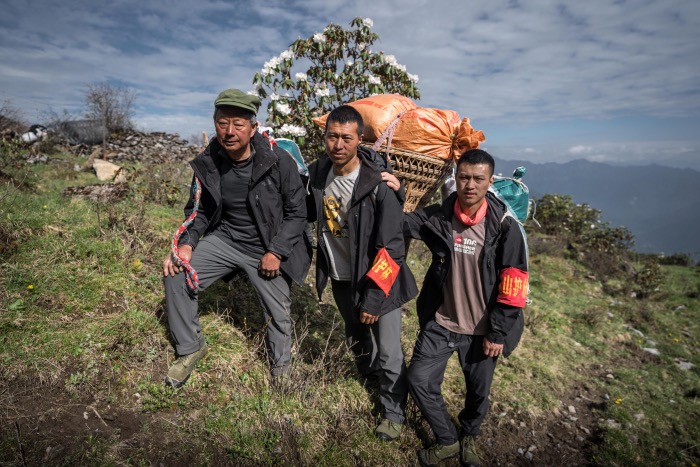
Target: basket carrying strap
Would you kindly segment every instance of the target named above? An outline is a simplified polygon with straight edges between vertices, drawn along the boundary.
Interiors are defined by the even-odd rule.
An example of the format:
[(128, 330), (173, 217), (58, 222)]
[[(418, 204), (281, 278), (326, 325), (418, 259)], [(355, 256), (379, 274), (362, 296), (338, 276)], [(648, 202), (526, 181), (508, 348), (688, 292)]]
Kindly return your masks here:
[(372, 147), (373, 150), (377, 151), (384, 141), (387, 140), (386, 149), (386, 157), (388, 160), (390, 148), (394, 133), (399, 121), (406, 112), (407, 111), (403, 111), (396, 116), (383, 132), (381, 136), (376, 140)]

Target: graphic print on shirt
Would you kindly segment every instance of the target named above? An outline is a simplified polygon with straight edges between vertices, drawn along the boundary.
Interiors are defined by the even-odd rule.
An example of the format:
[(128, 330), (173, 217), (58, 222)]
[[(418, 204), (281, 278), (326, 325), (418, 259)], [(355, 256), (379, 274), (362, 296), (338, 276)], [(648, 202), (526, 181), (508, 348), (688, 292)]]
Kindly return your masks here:
[(455, 252), (473, 256), (475, 255), (477, 246), (477, 241), (473, 239), (463, 237), (459, 235), (455, 236), (454, 250)]
[(348, 238), (349, 236), (347, 222), (342, 219), (339, 212), (342, 205), (342, 200), (337, 200), (334, 195), (323, 196), (324, 211), (326, 226), (329, 232), (336, 238)]

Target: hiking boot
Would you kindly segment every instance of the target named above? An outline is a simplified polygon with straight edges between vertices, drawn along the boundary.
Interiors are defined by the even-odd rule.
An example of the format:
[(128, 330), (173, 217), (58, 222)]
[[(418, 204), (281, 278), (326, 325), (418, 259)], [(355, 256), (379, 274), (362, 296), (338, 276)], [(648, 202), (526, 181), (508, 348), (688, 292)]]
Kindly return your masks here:
[(168, 373), (165, 379), (165, 384), (173, 387), (178, 388), (184, 385), (188, 379), (196, 364), (208, 353), (208, 349), (206, 343), (198, 350), (198, 351), (178, 358), (169, 369)]
[(439, 464), (440, 462), (458, 455), (460, 451), (460, 443), (458, 441), (449, 445), (441, 445), (436, 443), (429, 448), (420, 450), (418, 455), (419, 461), (422, 466), (434, 466)]
[(376, 437), (384, 441), (392, 441), (397, 439), (400, 435), (402, 427), (402, 424), (391, 421), (387, 419), (383, 419), (376, 429), (375, 432)]
[(461, 448), (460, 459), (462, 466), (471, 467), (480, 467), (480, 460), (476, 450), (476, 438), (472, 436), (465, 436), (462, 441)]

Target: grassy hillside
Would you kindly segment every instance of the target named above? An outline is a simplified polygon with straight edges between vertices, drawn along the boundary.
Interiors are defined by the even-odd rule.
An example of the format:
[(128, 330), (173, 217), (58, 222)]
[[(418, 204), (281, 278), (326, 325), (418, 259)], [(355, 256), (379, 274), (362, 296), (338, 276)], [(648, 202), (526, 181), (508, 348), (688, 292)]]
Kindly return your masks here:
[[(431, 442), (429, 430), (413, 403), (409, 403), (408, 424), (398, 443), (386, 444), (374, 439), (376, 392), (360, 384), (343, 340), (342, 321), (329, 294), (318, 304), (309, 283), (293, 289), (293, 376), (289, 390), (280, 392), (269, 386), (264, 345), (264, 327), (255, 295), (243, 278), (213, 286), (201, 300), (201, 316), (210, 351), (183, 389), (164, 388), (163, 378), (174, 357), (164, 312), (160, 266), (173, 229), (179, 224), (189, 176), (185, 166), (134, 167), (130, 172), (128, 189), (121, 200), (64, 195), (65, 188), (97, 184), (93, 174), (73, 170), (85, 161), (69, 155), (51, 156), (49, 164), (26, 166), (6, 156), (0, 179), (0, 464), (9, 465), (414, 465), (416, 449)], [(623, 287), (603, 287), (593, 272), (551, 248), (531, 254), (531, 303), (526, 310), (526, 329), (520, 348), (509, 358), (499, 362), (492, 395), (492, 407), (479, 442), (486, 465), (697, 465), (700, 460), (699, 347), (700, 271), (696, 268), (665, 266), (662, 286), (643, 300), (630, 297)], [(443, 388), (450, 410), (456, 416), (464, 397), (463, 376), (453, 358)], [(413, 302), (405, 309), (403, 343), (408, 362), (418, 330)], [(430, 258), (424, 246), (413, 241), (408, 261), (420, 282)]]

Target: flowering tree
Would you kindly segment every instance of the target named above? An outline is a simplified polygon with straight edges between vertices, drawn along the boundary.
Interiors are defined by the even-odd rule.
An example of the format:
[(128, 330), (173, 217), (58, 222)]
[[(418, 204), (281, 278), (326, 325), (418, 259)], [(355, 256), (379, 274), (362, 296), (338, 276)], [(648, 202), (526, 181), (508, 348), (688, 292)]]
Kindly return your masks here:
[(405, 66), (398, 63), (393, 55), (373, 52), (370, 47), (380, 37), (371, 31), (372, 19), (358, 17), (351, 20), (349, 30), (331, 23), (321, 33), (317, 33), (307, 39), (298, 39), (285, 51), (265, 63), (261, 71), (253, 77), (255, 92), (263, 99), (269, 98), (268, 110), (268, 123), (276, 137), (285, 137), (295, 140), (304, 154), (313, 158), (322, 150), (322, 130), (312, 122), (312, 118), (323, 115), (339, 105), (376, 94), (396, 93), (415, 99), (420, 97), (417, 86), (418, 76), (408, 73)]

